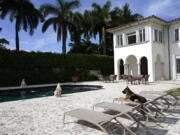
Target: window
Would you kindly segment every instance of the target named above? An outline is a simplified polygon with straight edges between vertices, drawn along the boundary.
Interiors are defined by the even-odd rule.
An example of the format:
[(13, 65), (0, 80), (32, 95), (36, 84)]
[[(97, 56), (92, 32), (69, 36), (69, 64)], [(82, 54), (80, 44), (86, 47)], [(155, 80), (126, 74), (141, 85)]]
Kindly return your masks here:
[(176, 59), (176, 66), (177, 74), (180, 74), (180, 59)]
[(143, 30), (139, 30), (139, 42), (145, 42), (145, 29), (141, 29)]
[(123, 45), (123, 42), (122, 35), (117, 35), (117, 47), (119, 47)]
[(155, 42), (159, 42), (162, 43), (163, 41), (163, 32), (160, 30), (155, 29), (154, 32), (154, 40)]
[(156, 41), (157, 43), (158, 39), (158, 30), (155, 29), (154, 32), (154, 41)]
[(175, 41), (179, 41), (179, 29), (175, 29)]
[(128, 44), (132, 44), (136, 43), (136, 32), (132, 32), (132, 33), (127, 34), (127, 38)]
[(163, 35), (162, 31), (159, 31), (159, 42), (162, 43), (163, 41)]

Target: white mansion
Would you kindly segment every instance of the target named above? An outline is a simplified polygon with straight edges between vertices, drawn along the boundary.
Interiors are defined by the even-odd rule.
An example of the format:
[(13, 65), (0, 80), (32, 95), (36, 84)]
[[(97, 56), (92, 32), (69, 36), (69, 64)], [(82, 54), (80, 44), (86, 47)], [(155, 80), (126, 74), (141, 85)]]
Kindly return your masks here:
[(151, 16), (141, 20), (127, 24), (117, 27), (108, 29), (107, 31), (113, 33), (114, 51), (114, 66), (115, 72), (118, 76), (123, 74), (136, 76), (141, 74), (145, 75), (146, 74), (150, 74), (149, 81), (176, 79), (180, 78), (180, 19), (176, 19), (171, 21), (166, 21), (162, 19), (155, 16)]

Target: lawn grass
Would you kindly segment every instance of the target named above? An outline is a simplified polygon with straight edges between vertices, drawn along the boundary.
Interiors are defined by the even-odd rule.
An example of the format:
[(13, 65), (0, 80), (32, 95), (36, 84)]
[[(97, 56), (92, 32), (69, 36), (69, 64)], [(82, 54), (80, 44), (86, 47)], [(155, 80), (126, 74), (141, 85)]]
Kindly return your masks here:
[(180, 88), (176, 88), (178, 89), (173, 89), (166, 91), (170, 94), (176, 96), (180, 96)]

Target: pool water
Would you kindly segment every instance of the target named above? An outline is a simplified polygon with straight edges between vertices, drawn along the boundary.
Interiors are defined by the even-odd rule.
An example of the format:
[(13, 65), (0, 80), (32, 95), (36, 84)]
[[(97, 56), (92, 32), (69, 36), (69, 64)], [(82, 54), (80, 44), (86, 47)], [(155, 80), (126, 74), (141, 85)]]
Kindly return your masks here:
[[(37, 98), (42, 97), (53, 96), (54, 94), (55, 87), (54, 89), (50, 88), (52, 89), (35, 90), (24, 90), (14, 91), (10, 91), (4, 92), (6, 91), (0, 92), (0, 103), (3, 102), (13, 101), (27, 99)], [(83, 87), (66, 87), (62, 89), (62, 94), (67, 94), (79, 92), (83, 92), (88, 91), (97, 90), (97, 88)]]

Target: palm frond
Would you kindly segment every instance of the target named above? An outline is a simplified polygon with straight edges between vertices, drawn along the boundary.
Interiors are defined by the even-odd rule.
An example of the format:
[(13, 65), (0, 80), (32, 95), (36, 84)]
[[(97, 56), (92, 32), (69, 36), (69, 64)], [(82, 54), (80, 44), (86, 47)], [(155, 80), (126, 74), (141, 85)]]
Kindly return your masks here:
[(9, 41), (8, 41), (4, 38), (0, 38), (0, 45), (8, 45), (9, 43)]
[(96, 11), (101, 11), (101, 8), (97, 3), (93, 3), (92, 6), (93, 10)]
[(80, 4), (79, 0), (73, 0), (75, 1), (68, 2), (67, 5), (67, 9), (72, 9), (76, 8), (80, 6)]
[(60, 9), (63, 9), (64, 7), (65, 1), (63, 0), (56, 0), (56, 3), (59, 8), (60, 6)]
[(50, 18), (44, 22), (42, 29), (42, 32), (44, 32), (48, 29), (50, 25), (56, 25), (56, 24), (58, 20), (56, 17), (51, 17), (53, 18)]
[(40, 7), (40, 11), (41, 11), (44, 17), (45, 17), (51, 14), (54, 15), (58, 15), (59, 14), (59, 10), (58, 7), (55, 6), (51, 4), (45, 4)]
[(103, 5), (103, 9), (109, 12), (110, 11), (111, 3), (112, 2), (108, 1)]

